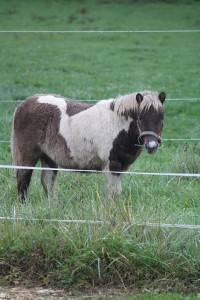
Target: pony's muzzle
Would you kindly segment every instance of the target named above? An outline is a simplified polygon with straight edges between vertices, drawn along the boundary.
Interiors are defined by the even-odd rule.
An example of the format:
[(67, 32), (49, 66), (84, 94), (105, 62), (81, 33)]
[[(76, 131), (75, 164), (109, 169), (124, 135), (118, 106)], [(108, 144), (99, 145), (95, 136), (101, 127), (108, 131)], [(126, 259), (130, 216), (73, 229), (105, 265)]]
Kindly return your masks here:
[(143, 131), (139, 136), (138, 140), (143, 143), (146, 149), (149, 154), (152, 154), (156, 152), (159, 146), (161, 146), (161, 143), (162, 141), (160, 136), (154, 132), (150, 131)]
[(159, 143), (157, 141), (153, 140), (149, 141), (148, 141), (144, 143), (144, 145), (146, 149), (149, 154), (154, 154), (157, 150), (159, 146)]

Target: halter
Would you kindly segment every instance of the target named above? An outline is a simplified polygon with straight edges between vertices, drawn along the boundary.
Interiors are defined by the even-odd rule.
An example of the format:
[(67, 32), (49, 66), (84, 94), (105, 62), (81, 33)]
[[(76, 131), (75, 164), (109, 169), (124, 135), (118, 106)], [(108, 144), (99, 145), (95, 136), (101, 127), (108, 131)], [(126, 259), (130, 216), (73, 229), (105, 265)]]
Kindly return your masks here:
[(139, 144), (142, 140), (142, 137), (146, 135), (149, 135), (154, 137), (157, 138), (159, 146), (160, 147), (162, 143), (162, 139), (161, 136), (160, 136), (154, 132), (152, 131), (143, 131), (142, 133), (139, 123), (139, 119), (137, 119), (137, 124), (139, 132), (140, 133), (138, 139)]

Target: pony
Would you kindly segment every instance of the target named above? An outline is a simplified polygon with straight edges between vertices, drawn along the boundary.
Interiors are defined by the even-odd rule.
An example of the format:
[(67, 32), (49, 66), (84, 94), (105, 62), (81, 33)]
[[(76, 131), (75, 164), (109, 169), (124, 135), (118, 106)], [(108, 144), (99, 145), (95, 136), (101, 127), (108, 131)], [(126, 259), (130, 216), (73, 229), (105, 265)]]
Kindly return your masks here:
[[(15, 166), (27, 166), (34, 167), (40, 159), (42, 167), (52, 168), (55, 170), (42, 170), (41, 175), (41, 182), (46, 195), (51, 198), (56, 198), (55, 185), (55, 181), (57, 173), (55, 169), (59, 166), (63, 168), (83, 170), (105, 170), (106, 184), (106, 189), (109, 195), (114, 196), (120, 195), (122, 191), (121, 182), (121, 172), (126, 171), (129, 167), (139, 156), (144, 147), (150, 155), (155, 153), (161, 144), (161, 134), (163, 127), (163, 123), (164, 113), (163, 106), (166, 96), (165, 92), (144, 91), (117, 97), (114, 99), (102, 100), (93, 105), (91, 105), (66, 98), (58, 95), (48, 94), (36, 94), (28, 98), (17, 107), (14, 113), (12, 127), (11, 145), (13, 162)], [(17, 185), (19, 200), (24, 202), (31, 179), (33, 169), (21, 169), (16, 170)]]

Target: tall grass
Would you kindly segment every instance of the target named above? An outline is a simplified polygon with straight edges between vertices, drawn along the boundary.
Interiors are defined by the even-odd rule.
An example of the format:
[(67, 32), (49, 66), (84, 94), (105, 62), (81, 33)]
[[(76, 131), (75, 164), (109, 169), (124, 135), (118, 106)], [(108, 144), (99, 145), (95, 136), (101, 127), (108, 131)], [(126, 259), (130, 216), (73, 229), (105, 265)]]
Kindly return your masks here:
[[(15, 175), (13, 170), (0, 169), (0, 216), (21, 217), (27, 219), (22, 221), (0, 220), (0, 280), (9, 283), (23, 282), (27, 285), (39, 283), (43, 285), (60, 286), (77, 289), (84, 289), (96, 286), (119, 287), (125, 291), (144, 288), (187, 293), (199, 293), (200, 259), (199, 231), (193, 229), (161, 228), (151, 228), (144, 226), (133, 226), (130, 222), (147, 222), (189, 224), (200, 224), (199, 179), (193, 178), (123, 175), (123, 196), (117, 199), (109, 199), (105, 196), (103, 175), (60, 172), (57, 184), (58, 199), (54, 202), (44, 196), (40, 183), (40, 172), (35, 170), (26, 203), (22, 206), (17, 199)], [(1, 34), (0, 79), (0, 100), (22, 100), (34, 93), (56, 93), (77, 99), (104, 99), (142, 89), (165, 90), (169, 98), (194, 98), (200, 96), (199, 67), (200, 42), (198, 33), (172, 34), (116, 34)], [(88, 1), (80, 2), (50, 1), (48, 6), (40, 1), (29, 2), (2, 1), (1, 29), (46, 29), (50, 30), (63, 29), (187, 29), (198, 29), (200, 6), (197, 1), (154, 2)], [(166, 141), (155, 156), (150, 156), (144, 152), (131, 168), (132, 171), (158, 172), (199, 173), (199, 144)], [(163, 138), (199, 138), (199, 102), (166, 101), (165, 108), (166, 115)], [(0, 140), (10, 140), (11, 122), (16, 103), (0, 103)], [(67, 219), (102, 220), (104, 224), (84, 224), (38, 221), (32, 219)], [(2, 143), (0, 147), (0, 164), (11, 164), (10, 144)]]
[[(145, 226), (132, 226), (130, 222), (152, 222), (188, 224), (199, 224), (199, 181), (195, 180), (147, 177), (147, 178), (132, 177), (124, 176), (124, 196), (119, 199), (107, 199), (103, 191), (103, 180), (100, 175), (70, 174), (66, 173), (59, 176), (58, 185), (58, 199), (54, 202), (45, 198), (39, 186), (38, 173), (34, 177), (28, 198), (25, 205), (20, 205), (16, 200), (15, 184), (14, 180), (6, 186), (4, 182), (4, 192), (1, 198), (1, 209), (2, 215), (28, 218), (29, 221), (1, 221), (1, 246), (0, 251), (2, 266), (1, 271), (4, 279), (12, 283), (15, 279), (27, 282), (39, 282), (48, 285), (69, 286), (73, 285), (79, 288), (96, 285), (112, 285), (121, 286), (125, 290), (134, 286), (138, 288), (143, 286), (167, 288), (168, 291), (194, 292), (198, 290), (200, 253), (199, 248), (199, 231), (191, 229), (179, 229), (149, 228)], [(106, 224), (65, 224), (60, 222), (30, 221), (35, 219), (68, 219), (103, 220)], [(11, 174), (4, 174), (5, 182), (10, 182), (10, 178)]]

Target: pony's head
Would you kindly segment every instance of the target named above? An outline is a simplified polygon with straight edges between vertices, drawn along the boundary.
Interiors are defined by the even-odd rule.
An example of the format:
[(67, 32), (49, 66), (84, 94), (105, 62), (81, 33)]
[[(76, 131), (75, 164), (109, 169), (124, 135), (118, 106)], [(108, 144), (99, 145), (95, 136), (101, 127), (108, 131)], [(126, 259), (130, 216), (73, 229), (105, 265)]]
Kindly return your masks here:
[(165, 92), (158, 93), (152, 92), (146, 91), (148, 92), (141, 92), (136, 95), (136, 100), (138, 105), (137, 116), (137, 124), (139, 132), (139, 142), (144, 145), (148, 153), (152, 154), (155, 153), (158, 148), (161, 144), (161, 135), (163, 127), (164, 112), (163, 108), (163, 104), (165, 100), (166, 96)]

